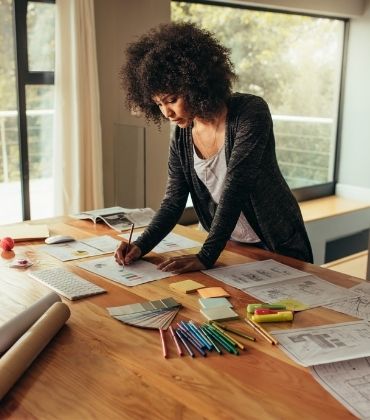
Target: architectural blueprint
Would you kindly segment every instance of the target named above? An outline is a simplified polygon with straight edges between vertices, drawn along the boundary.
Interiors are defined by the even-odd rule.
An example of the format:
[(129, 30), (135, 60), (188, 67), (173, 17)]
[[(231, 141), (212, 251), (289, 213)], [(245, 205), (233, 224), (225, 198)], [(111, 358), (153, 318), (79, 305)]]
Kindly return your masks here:
[(258, 285), (266, 284), (275, 282), (279, 280), (285, 280), (308, 275), (307, 273), (283, 264), (271, 259), (267, 260), (229, 266), (206, 270), (202, 271), (206, 274), (234, 287), (242, 290), (246, 288)]
[(355, 294), (357, 295), (348, 297), (342, 300), (336, 302), (329, 305), (325, 305), (325, 307), (346, 314), (363, 319), (370, 320), (370, 283), (366, 282), (363, 282), (347, 290), (357, 293)]
[(294, 360), (298, 363), (304, 366), (310, 366), (347, 360), (370, 356), (370, 324), (366, 321), (356, 321), (352, 322), (328, 325), (316, 327), (286, 330), (279, 330), (271, 332), (279, 342), (280, 347)]
[(303, 303), (309, 307), (313, 307), (322, 306), (333, 302), (337, 300), (347, 298), (353, 296), (353, 293), (348, 289), (338, 286), (314, 276), (310, 275), (306, 275), (298, 278), (293, 278), (259, 286), (244, 288), (242, 290), (251, 295), (264, 302), (271, 303), (291, 298)]
[(356, 416), (362, 419), (370, 419), (370, 358), (366, 357), (357, 359), (333, 363), (329, 363), (311, 367), (310, 370), (314, 378), (330, 393), (349, 410)]

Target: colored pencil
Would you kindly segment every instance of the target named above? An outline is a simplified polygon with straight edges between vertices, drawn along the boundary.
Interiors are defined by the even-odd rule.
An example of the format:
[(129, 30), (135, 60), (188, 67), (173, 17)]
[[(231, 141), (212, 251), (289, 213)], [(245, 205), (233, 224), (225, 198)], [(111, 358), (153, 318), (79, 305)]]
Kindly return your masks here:
[(244, 345), (237, 340), (232, 337), (228, 334), (217, 324), (213, 322), (211, 322), (211, 325), (215, 328), (222, 334), (232, 342), (238, 346), (241, 350), (243, 350), (245, 349)]
[(189, 339), (187, 340), (194, 341), (197, 347), (201, 348), (205, 348), (204, 344), (200, 341), (190, 329), (186, 327), (185, 323), (182, 320), (179, 325), (179, 323), (176, 324), (185, 337)]
[(234, 348), (235, 347), (237, 347), (236, 343), (224, 335), (222, 331), (221, 331), (213, 325), (209, 323), (208, 326), (210, 328), (217, 334), (221, 336), (226, 342)]
[(129, 236), (128, 243), (125, 250), (125, 259), (128, 251), (129, 253), (129, 250), (131, 243), (132, 236), (135, 225), (136, 224), (132, 223)]
[(202, 345), (197, 344), (199, 343), (194, 337), (194, 336), (187, 331), (181, 328), (179, 328), (179, 331), (184, 338), (203, 356), (204, 357), (207, 355), (205, 351), (203, 350)]
[(167, 350), (165, 341), (164, 336), (164, 334), (162, 329), (159, 329), (160, 336), (161, 340), (162, 348), (164, 358), (167, 358)]
[(207, 324), (204, 325), (204, 326), (209, 334), (224, 347), (229, 353), (233, 353), (237, 355), (239, 354), (238, 350), (223, 337), (217, 332), (217, 330), (211, 328), (211, 326)]
[(195, 325), (190, 322), (188, 322), (187, 325), (190, 329), (197, 337), (199, 341), (201, 341), (204, 346), (209, 350), (213, 349), (212, 348), (212, 347), (206, 339), (205, 341), (203, 334), (202, 336), (198, 330)]
[(207, 347), (210, 351), (212, 348), (213, 344), (209, 339), (208, 337), (200, 327), (196, 325), (193, 321), (189, 321), (189, 324), (193, 326), (198, 332), (202, 337), (205, 343), (207, 343)]
[(172, 326), (169, 326), (169, 330), (172, 338), (175, 344), (177, 351), (180, 357), (183, 353), (181, 348), (179, 344), (172, 328)]
[(249, 319), (245, 318), (245, 322), (249, 325), (257, 332), (269, 342), (274, 345), (278, 344), (277, 340), (275, 339), (269, 334), (261, 327), (256, 323)]
[(195, 357), (195, 355), (193, 351), (190, 348), (186, 342), (184, 338), (179, 330), (175, 329), (175, 331), (176, 335), (177, 335), (187, 351), (191, 357)]
[(203, 333), (212, 344), (212, 345), (219, 354), (220, 355), (222, 355), (222, 350), (218, 347), (213, 339), (204, 327), (200, 326), (200, 330), (201, 329)]
[(251, 341), (256, 341), (256, 338), (248, 335), (243, 332), (230, 327), (223, 324), (219, 324), (216, 322), (212, 322), (219, 326), (226, 331), (230, 332), (234, 334), (247, 339)]

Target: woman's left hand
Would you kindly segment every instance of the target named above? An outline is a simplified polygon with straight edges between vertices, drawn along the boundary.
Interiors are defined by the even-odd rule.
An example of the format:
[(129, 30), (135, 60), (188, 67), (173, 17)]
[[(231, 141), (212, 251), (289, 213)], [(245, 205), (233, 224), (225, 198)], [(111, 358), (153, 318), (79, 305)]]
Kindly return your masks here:
[(178, 274), (193, 271), (197, 271), (207, 269), (201, 262), (196, 255), (192, 255), (183, 255), (169, 258), (158, 265), (157, 268), (163, 271), (168, 272), (172, 272)]

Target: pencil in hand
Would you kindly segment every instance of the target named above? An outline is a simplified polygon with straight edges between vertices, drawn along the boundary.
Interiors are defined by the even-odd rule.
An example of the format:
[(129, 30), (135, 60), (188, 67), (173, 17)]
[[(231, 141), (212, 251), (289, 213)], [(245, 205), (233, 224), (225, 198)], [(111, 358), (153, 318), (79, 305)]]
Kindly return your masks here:
[(129, 236), (128, 243), (125, 250), (124, 261), (126, 258), (127, 254), (129, 251), (131, 243), (132, 237), (133, 232), (135, 225), (136, 224), (132, 223)]

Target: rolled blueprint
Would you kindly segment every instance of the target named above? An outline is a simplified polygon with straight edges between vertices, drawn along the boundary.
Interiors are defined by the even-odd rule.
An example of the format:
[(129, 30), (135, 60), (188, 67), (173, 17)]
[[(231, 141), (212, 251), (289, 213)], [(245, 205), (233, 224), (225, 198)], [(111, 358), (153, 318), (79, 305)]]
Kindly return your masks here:
[(0, 327), (0, 355), (6, 352), (38, 319), (56, 302), (61, 301), (61, 298), (55, 292), (51, 292), (38, 300), (28, 308), (10, 320)]
[(0, 401), (31, 364), (39, 354), (56, 334), (68, 319), (70, 315), (70, 311), (67, 305), (61, 302), (57, 302), (52, 305), (44, 314), (6, 353), (0, 360)]

